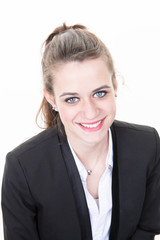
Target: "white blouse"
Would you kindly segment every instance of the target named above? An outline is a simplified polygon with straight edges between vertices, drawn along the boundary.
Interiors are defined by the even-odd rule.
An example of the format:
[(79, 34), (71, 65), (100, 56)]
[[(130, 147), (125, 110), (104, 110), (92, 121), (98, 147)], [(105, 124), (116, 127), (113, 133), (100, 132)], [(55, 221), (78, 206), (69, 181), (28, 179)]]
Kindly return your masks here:
[(109, 150), (106, 159), (106, 169), (101, 178), (99, 182), (98, 194), (99, 198), (100, 199), (94, 199), (87, 189), (87, 185), (86, 181), (87, 177), (87, 172), (84, 166), (81, 161), (80, 161), (69, 143), (71, 150), (75, 160), (81, 179), (85, 194), (88, 206), (90, 217), (92, 232), (92, 234), (93, 240), (109, 240), (109, 235), (111, 222), (112, 206), (112, 180), (113, 158), (113, 147), (111, 131), (109, 128)]

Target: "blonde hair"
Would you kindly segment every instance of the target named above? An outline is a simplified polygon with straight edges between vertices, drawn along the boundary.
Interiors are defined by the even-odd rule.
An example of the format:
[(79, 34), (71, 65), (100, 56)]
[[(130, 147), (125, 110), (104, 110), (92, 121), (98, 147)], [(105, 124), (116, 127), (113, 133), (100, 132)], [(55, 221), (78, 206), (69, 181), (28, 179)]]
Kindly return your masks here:
[[(116, 79), (114, 66), (111, 54), (103, 42), (95, 35), (87, 30), (85, 26), (77, 24), (72, 26), (68, 26), (67, 27), (65, 23), (61, 26), (56, 28), (48, 37), (44, 43), (45, 48), (42, 59), (42, 67), (43, 79), (44, 87), (49, 93), (54, 95), (54, 71), (56, 71), (56, 67), (60, 64), (65, 63), (72, 61), (79, 61), (81, 62), (87, 59), (93, 59), (102, 58), (106, 63), (108, 67), (112, 74), (112, 80), (114, 85)], [(40, 112), (42, 112), (44, 119), (46, 129), (57, 124), (61, 129), (62, 125), (59, 115), (59, 113), (53, 110), (51, 105), (47, 101), (45, 97), (44, 97), (37, 115), (37, 120)]]

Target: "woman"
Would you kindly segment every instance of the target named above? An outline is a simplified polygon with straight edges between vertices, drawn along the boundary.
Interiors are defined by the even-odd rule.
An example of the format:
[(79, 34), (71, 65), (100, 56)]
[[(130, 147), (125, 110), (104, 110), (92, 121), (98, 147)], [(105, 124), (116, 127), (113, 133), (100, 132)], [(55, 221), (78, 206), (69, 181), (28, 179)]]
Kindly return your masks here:
[(31, 240), (92, 240), (152, 240), (155, 235), (160, 233), (160, 139), (154, 128), (121, 122), (115, 120), (117, 83), (112, 57), (104, 44), (93, 34), (88, 31), (84, 26), (76, 25), (68, 27), (64, 24), (49, 35), (45, 43), (45, 48), (42, 60), (42, 65), (44, 85), (44, 97), (40, 109), (43, 113), (46, 126), (46, 130), (19, 146), (8, 154), (5, 167), (2, 190), (2, 204), (4, 224), (4, 235), (6, 240), (20, 239)]

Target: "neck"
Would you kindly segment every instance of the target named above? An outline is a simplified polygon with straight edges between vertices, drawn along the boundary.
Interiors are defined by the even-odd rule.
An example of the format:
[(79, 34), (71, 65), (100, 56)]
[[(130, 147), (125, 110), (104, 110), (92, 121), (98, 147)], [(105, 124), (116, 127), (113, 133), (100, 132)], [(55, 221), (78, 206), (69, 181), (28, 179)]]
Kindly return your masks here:
[(69, 141), (73, 149), (80, 160), (84, 165), (93, 166), (93, 165), (102, 154), (104, 159), (107, 156), (109, 140), (109, 132), (108, 130), (108, 135), (103, 139), (102, 140), (102, 141), (95, 144), (91, 144), (81, 141), (72, 141), (72, 138), (68, 138)]

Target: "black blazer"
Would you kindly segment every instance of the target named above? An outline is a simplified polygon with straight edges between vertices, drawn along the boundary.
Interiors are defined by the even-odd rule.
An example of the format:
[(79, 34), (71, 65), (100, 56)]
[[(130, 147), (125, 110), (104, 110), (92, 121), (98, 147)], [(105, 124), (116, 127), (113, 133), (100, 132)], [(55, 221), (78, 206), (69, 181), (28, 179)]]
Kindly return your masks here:
[[(2, 204), (5, 240), (92, 240), (91, 228), (88, 209), (82, 184), (71, 152), (68, 145), (65, 137), (58, 133), (56, 128), (54, 127), (42, 132), (10, 152), (7, 156), (4, 173), (2, 188)], [(112, 185), (113, 205), (111, 226), (110, 233), (110, 240), (149, 240), (154, 239), (154, 235), (160, 233), (160, 140), (156, 131), (152, 128), (115, 121), (111, 127), (113, 141), (114, 155), (113, 178)]]

